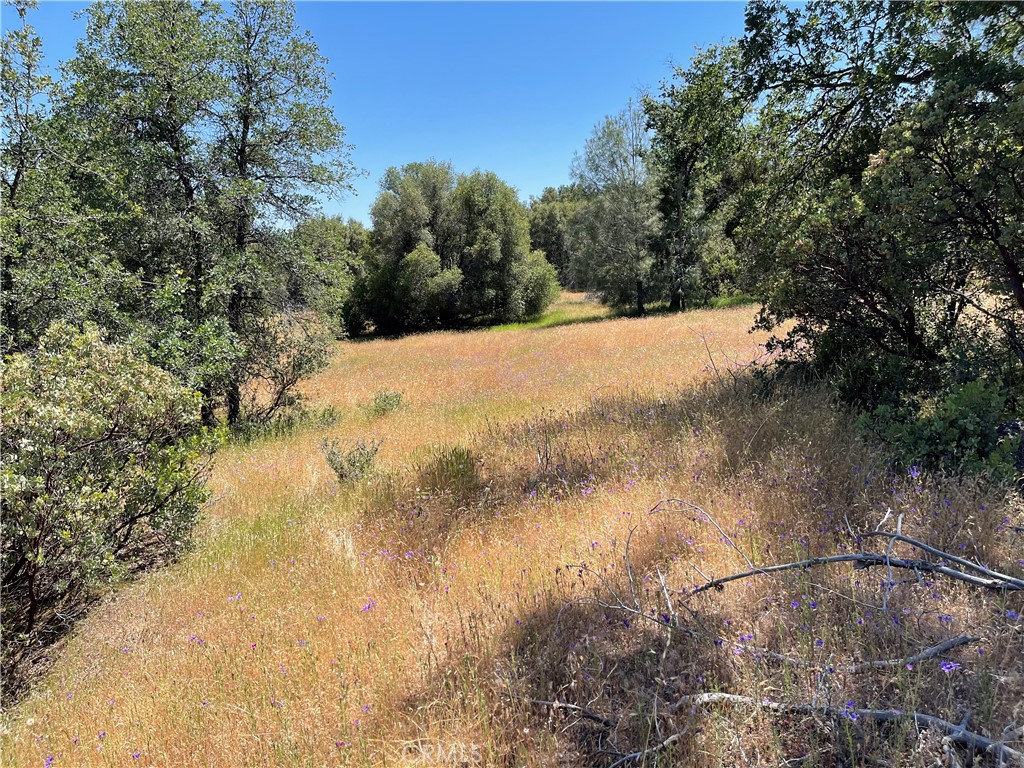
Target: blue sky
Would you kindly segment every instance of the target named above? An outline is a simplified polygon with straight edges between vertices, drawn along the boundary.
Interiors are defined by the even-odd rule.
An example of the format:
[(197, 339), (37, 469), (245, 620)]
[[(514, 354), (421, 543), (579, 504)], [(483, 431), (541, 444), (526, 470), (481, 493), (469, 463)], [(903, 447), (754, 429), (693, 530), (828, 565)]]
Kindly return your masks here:
[[(323, 200), (325, 212), (369, 221), (369, 212), (385, 168), (432, 158), (452, 161), (457, 171), (491, 170), (516, 188), (524, 201), (550, 186), (567, 183), (573, 153), (581, 149), (592, 128), (604, 116), (619, 111), (643, 89), (656, 91), (661, 81), (671, 76), (673, 64), (685, 65), (696, 49), (742, 34), (743, 4), (738, 2), (684, 3), (511, 3), (378, 3), (297, 2), (298, 23), (312, 32), (334, 75), (332, 105), (354, 148), (351, 159), (366, 174), (354, 181), (355, 193), (341, 200)], [(84, 22), (72, 18), (86, 3), (43, 1), (30, 18), (39, 33), (50, 64), (72, 57), (76, 40), (84, 33)]]

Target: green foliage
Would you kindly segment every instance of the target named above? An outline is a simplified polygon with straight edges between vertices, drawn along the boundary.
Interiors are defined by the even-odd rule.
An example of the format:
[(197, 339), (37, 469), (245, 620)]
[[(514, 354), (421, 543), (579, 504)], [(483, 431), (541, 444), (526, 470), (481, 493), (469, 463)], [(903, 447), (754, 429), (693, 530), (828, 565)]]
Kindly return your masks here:
[(380, 446), (379, 442), (358, 441), (347, 448), (342, 448), (338, 439), (330, 440), (324, 439), (321, 444), (321, 450), (328, 464), (335, 474), (340, 482), (348, 484), (357, 481), (367, 476), (372, 470), (375, 458)]
[(580, 287), (582, 283), (573, 272), (574, 256), (572, 238), (573, 219), (585, 196), (577, 185), (545, 188), (540, 197), (531, 199), (528, 213), (531, 248), (542, 251), (549, 262), (555, 267), (559, 282), (567, 287), (573, 288)]
[(369, 322), (380, 333), (398, 333), (522, 319), (529, 311), (540, 312), (558, 295), (551, 289), (551, 270), (544, 268), (542, 255), (530, 256), (527, 215), (514, 190), (492, 173), (478, 172), (456, 176), (449, 164), (431, 162), (389, 169), (384, 176), (381, 193), (373, 208), (372, 248), (365, 260), (365, 275), (355, 284), (349, 309), (350, 331), (357, 334)]
[(408, 328), (421, 329), (440, 328), (451, 323), (463, 278), (463, 273), (457, 266), (443, 270), (440, 257), (425, 244), (421, 242), (413, 251), (400, 260), (393, 290), (393, 299), (402, 309), (402, 321)]
[(393, 412), (402, 406), (403, 393), (398, 391), (380, 390), (374, 394), (372, 401), (367, 406), (361, 406), (362, 410), (366, 413), (369, 418), (376, 418)]
[(712, 298), (708, 304), (713, 308), (725, 308), (750, 305), (760, 303), (758, 298), (742, 292), (738, 291)]
[(269, 420), (239, 423), (231, 432), (231, 440), (240, 444), (251, 444), (263, 440), (273, 439), (291, 436), (306, 430), (321, 430), (336, 424), (343, 418), (343, 413), (333, 405), (320, 408), (308, 408), (301, 404), (279, 413)]
[(650, 146), (642, 112), (630, 102), (626, 109), (596, 126), (581, 155), (574, 157), (572, 175), (587, 197), (587, 202), (576, 211), (573, 228), (575, 260), (574, 273), (587, 289), (595, 292), (603, 302), (616, 307), (634, 306), (638, 314), (644, 314), (647, 301), (659, 298), (660, 286), (655, 285), (653, 241), (659, 228), (654, 191), (646, 159)]
[(758, 323), (767, 329), (789, 324), (788, 336), (778, 344), (794, 359), (835, 384), (845, 399), (872, 413), (880, 433), (895, 441), (908, 456), (955, 466), (979, 466), (996, 449), (993, 421), (1018, 412), (1024, 399), (1024, 346), (1019, 331), (1024, 302), (1022, 272), (1024, 191), (1018, 182), (1024, 167), (1021, 98), (1024, 86), (1024, 32), (1017, 9), (1010, 4), (819, 4), (798, 7), (766, 2), (747, 9), (747, 32), (740, 44), (743, 64), (733, 81), (760, 105), (745, 150), (751, 170), (740, 196), (742, 216), (732, 232), (740, 262), (757, 278), (747, 283), (766, 300)]
[(657, 254), (656, 273), (667, 284), (671, 310), (684, 309), (734, 288), (739, 270), (730, 233), (740, 213), (736, 199), (746, 169), (741, 151), (745, 134), (741, 125), (747, 106), (735, 85), (737, 52), (734, 47), (712, 48), (696, 55), (688, 68), (676, 68), (673, 79), (662, 84), (659, 97), (646, 96), (642, 104), (653, 133), (649, 162), (657, 192), (661, 226), (655, 248)]
[(527, 258), (524, 267), (523, 289), (524, 299), (524, 317), (533, 318), (540, 316), (560, 295), (561, 288), (555, 267), (547, 261), (544, 253), (540, 251), (532, 251)]
[(369, 246), (369, 233), (361, 223), (351, 219), (346, 222), (339, 217), (315, 217), (302, 220), (289, 233), (285, 264), (288, 298), (302, 308), (313, 310), (333, 327), (336, 336), (341, 337), (347, 324), (347, 319), (354, 283), (363, 275), (364, 263)]
[(58, 614), (74, 616), (89, 599), (141, 567), (176, 554), (185, 547), (207, 493), (204, 487), (205, 466), (220, 437), (199, 427), (200, 397), (180, 386), (169, 374), (133, 356), (126, 348), (105, 344), (94, 327), (80, 333), (65, 324), (55, 324), (44, 334), (34, 354), (14, 354), (7, 360), (3, 374), (0, 491), (0, 563), (3, 575), (3, 667), (7, 678), (34, 644), (51, 642), (59, 628)]
[(901, 406), (882, 405), (860, 419), (861, 426), (869, 429), (888, 443), (894, 446), (907, 464), (918, 464), (958, 471), (966, 469), (972, 471), (992, 470), (1000, 477), (1012, 477), (1016, 470), (1014, 462), (1021, 436), (1000, 439), (999, 426), (1006, 418), (1006, 399), (999, 387), (978, 379), (958, 387), (943, 397), (930, 399), (922, 404), (909, 404)]
[[(351, 172), (343, 130), (330, 111), (328, 77), (315, 44), (296, 27), (292, 3), (240, 0), (224, 7), (205, 3), (138, 3), (115, 1), (90, 5), (86, 35), (65, 70), (66, 83), (57, 88), (39, 73), (40, 47), (29, 26), (5, 36), (3, 90), (6, 121), (2, 158), (8, 201), (3, 217), (3, 337), (9, 349), (29, 350), (52, 320), (93, 321), (204, 395), (204, 421), (213, 423), (220, 408), (231, 424), (271, 416), (274, 408), (243, 413), (265, 381), (293, 388), (296, 371), (309, 372), (323, 356), (321, 334), (294, 317), (318, 314), (317, 327), (336, 336), (352, 280), (351, 258), (337, 255), (330, 226), (311, 224), (286, 238), (269, 223), (307, 218), (314, 205), (314, 194), (342, 191)], [(270, 401), (282, 404), (292, 397), (275, 394)]]

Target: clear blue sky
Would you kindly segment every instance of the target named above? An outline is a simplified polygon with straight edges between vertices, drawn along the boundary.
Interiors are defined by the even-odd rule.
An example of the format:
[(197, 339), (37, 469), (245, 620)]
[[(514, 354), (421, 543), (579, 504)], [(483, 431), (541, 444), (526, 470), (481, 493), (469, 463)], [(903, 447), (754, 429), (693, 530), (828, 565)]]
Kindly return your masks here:
[[(355, 180), (355, 193), (341, 200), (324, 200), (324, 210), (369, 222), (368, 212), (376, 196), (380, 179), (386, 167), (433, 158), (452, 161), (457, 171), (491, 170), (516, 188), (524, 201), (548, 187), (569, 182), (569, 163), (600, 119), (621, 109), (643, 89), (656, 91), (661, 81), (671, 76), (673, 63), (684, 65), (698, 48), (742, 34), (743, 6), (740, 2), (684, 3), (378, 3), (298, 2), (298, 23), (311, 31), (335, 76), (332, 104), (354, 147), (352, 161), (367, 174)], [(48, 61), (54, 64), (73, 55), (75, 42), (84, 32), (84, 21), (72, 18), (87, 3), (43, 1), (30, 18), (41, 36)], [(5, 24), (11, 9), (4, 8)]]

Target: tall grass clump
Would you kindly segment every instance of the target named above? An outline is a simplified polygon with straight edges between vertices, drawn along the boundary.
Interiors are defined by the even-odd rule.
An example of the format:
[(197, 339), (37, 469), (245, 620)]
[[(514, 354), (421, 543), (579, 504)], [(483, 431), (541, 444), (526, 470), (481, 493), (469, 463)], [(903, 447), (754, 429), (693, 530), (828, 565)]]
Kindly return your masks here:
[(268, 420), (260, 421), (243, 421), (234, 427), (231, 432), (232, 441), (244, 445), (267, 440), (289, 437), (304, 431), (323, 430), (336, 424), (344, 417), (341, 409), (330, 405), (317, 408), (311, 408), (297, 405), (278, 413)]

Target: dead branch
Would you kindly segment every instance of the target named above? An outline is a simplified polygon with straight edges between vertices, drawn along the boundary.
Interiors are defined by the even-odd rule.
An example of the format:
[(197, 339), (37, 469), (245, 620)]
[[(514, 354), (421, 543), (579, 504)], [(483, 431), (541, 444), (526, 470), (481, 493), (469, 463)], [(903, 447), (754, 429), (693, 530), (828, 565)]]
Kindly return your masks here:
[(857, 568), (880, 566), (937, 573), (986, 589), (1015, 591), (1024, 589), (1024, 583), (1010, 577), (984, 578), (949, 567), (935, 564), (925, 560), (908, 560), (875, 553), (853, 553), (849, 554), (820, 557), (763, 567), (711, 580), (707, 583), (693, 588), (689, 593), (691, 596), (710, 590), (720, 590), (729, 582), (756, 576), (841, 562), (853, 562)]
[(681, 739), (686, 734), (686, 730), (672, 735), (653, 747), (623, 755), (608, 767), (611, 768), (617, 768), (632, 760), (638, 761), (642, 760), (648, 756), (655, 754), (664, 750)]
[(564, 710), (573, 712), (577, 714), (582, 718), (598, 723), (610, 729), (616, 728), (618, 723), (576, 705), (565, 702), (528, 699), (527, 702), (535, 705), (549, 707), (553, 710)]
[(990, 569), (973, 562), (932, 547), (918, 540), (899, 533), (876, 531), (864, 532), (860, 535), (867, 537), (874, 536), (887, 537), (891, 540), (901, 541), (942, 559), (965, 567), (991, 579), (1005, 582), (1018, 590), (1024, 590), (1024, 580), (1019, 579)]
[(865, 662), (853, 665), (848, 669), (852, 674), (874, 669), (893, 667), (900, 667), (932, 658), (957, 647), (979, 641), (980, 638), (962, 634), (903, 659), (890, 659)]
[(967, 730), (965, 724), (955, 724), (931, 715), (917, 712), (905, 712), (901, 710), (888, 710), (841, 708), (826, 706), (815, 707), (805, 704), (796, 704), (763, 700), (759, 701), (752, 697), (726, 693), (708, 692), (700, 694), (682, 696), (669, 710), (675, 712), (688, 705), (695, 709), (701, 705), (724, 703), (748, 705), (779, 712), (805, 714), (821, 714), (834, 719), (845, 718), (850, 720), (863, 719), (879, 722), (892, 722), (911, 719), (918, 729), (935, 729), (976, 753), (990, 754), (1002, 763), (1011, 760), (1024, 767), (1024, 753), (1006, 746), (1004, 743)]

